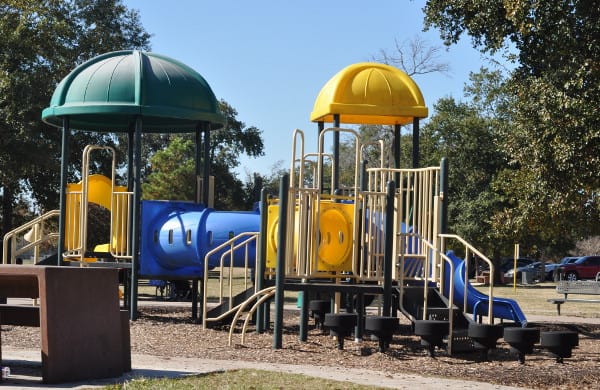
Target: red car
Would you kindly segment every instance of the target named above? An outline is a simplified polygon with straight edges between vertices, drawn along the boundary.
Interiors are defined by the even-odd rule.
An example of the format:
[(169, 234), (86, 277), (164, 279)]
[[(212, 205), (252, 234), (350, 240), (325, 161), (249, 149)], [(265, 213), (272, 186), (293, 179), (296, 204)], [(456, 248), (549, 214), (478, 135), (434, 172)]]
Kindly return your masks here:
[(600, 256), (584, 256), (572, 263), (559, 266), (559, 272), (561, 279), (574, 281), (580, 279), (595, 279), (600, 272)]

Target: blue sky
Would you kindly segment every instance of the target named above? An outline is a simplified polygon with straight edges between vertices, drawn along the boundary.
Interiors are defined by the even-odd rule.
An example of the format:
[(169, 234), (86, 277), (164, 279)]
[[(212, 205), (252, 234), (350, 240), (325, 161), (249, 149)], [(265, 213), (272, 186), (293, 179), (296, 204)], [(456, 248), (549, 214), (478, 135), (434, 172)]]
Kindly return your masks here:
[[(256, 159), (240, 158), (242, 165), (236, 170), (244, 181), (247, 172), (270, 173), (273, 166), (279, 160), (284, 161), (284, 168), (289, 166), (293, 129), (300, 128), (306, 133), (306, 152), (317, 151), (316, 126), (309, 118), (315, 100), (320, 90), (329, 79), (340, 70), (353, 63), (373, 60), (382, 50), (395, 55), (395, 42), (403, 42), (418, 36), (432, 46), (443, 46), (436, 29), (423, 33), (423, 0), (372, 0), (368, 2), (356, 0), (250, 1), (219, 0), (215, 1), (193, 0), (123, 0), (127, 7), (139, 10), (144, 28), (151, 34), (152, 51), (177, 59), (199, 72), (211, 86), (217, 98), (225, 100), (238, 111), (238, 118), (248, 126), (255, 126), (261, 130), (265, 145), (265, 156)], [(464, 84), (468, 79), (469, 72), (478, 71), (486, 62), (467, 40), (441, 51), (439, 60), (450, 64), (449, 75), (438, 74), (420, 75), (414, 77), (432, 114), (434, 104), (440, 97), (451, 96), (460, 100)]]

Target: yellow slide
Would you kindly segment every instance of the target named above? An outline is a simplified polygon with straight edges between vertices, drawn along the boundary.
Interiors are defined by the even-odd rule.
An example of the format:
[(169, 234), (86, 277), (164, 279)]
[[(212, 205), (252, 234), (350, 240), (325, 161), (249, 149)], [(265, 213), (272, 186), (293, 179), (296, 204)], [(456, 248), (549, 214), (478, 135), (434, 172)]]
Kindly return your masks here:
[[(99, 174), (89, 175), (87, 192), (88, 202), (97, 204), (111, 211), (111, 230), (113, 238), (112, 249), (118, 252), (123, 251), (126, 244), (127, 225), (128, 217), (128, 199), (126, 195), (127, 188), (123, 186), (115, 186), (115, 195), (112, 194), (112, 184), (111, 179)], [(68, 250), (75, 250), (81, 247), (80, 226), (82, 191), (83, 182), (71, 183), (67, 184), (66, 219), (66, 227), (65, 248)], [(107, 253), (110, 245), (109, 244), (99, 246)], [(95, 261), (95, 259), (85, 259), (89, 261)], [(115, 210), (111, 210), (115, 204)]]

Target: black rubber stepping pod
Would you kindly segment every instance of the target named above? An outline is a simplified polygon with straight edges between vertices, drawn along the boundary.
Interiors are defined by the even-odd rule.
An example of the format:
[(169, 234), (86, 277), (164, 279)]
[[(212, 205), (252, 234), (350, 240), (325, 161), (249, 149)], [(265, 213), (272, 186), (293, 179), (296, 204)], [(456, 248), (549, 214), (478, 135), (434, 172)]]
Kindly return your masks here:
[(367, 316), (365, 319), (365, 331), (366, 331), (374, 335), (378, 338), (379, 346), (378, 352), (385, 352), (389, 344), (393, 337), (393, 335), (397, 329), (399, 324), (399, 320), (397, 317), (377, 316)]
[(550, 354), (555, 357), (558, 363), (563, 363), (563, 358), (570, 358), (572, 355), (572, 349), (579, 344), (578, 333), (573, 331), (548, 331), (540, 333), (540, 346), (549, 351)]
[(337, 337), (337, 346), (339, 350), (343, 349), (344, 343), (344, 338), (349, 335), (357, 323), (357, 315), (354, 313), (327, 313), (324, 320), (323, 325), (327, 328), (329, 328), (332, 334)]
[(468, 335), (473, 341), (475, 349), (480, 351), (482, 360), (488, 360), (488, 353), (490, 349), (495, 349), (497, 344), (498, 339), (502, 338), (504, 329), (501, 325), (472, 323), (469, 322)]
[(533, 346), (540, 341), (540, 332), (539, 328), (529, 328), (509, 327), (504, 329), (503, 338), (510, 346), (512, 351), (518, 355), (519, 363), (524, 364), (525, 360), (525, 355), (533, 353)]
[(449, 321), (431, 320), (416, 320), (414, 324), (414, 334), (421, 337), (421, 344), (427, 348), (430, 357), (434, 357), (434, 350), (436, 346), (442, 348), (444, 347), (443, 338), (449, 334)]
[(331, 300), (311, 300), (309, 303), (309, 309), (315, 321), (315, 327), (318, 329), (322, 329), (325, 316), (325, 314), (331, 311)]

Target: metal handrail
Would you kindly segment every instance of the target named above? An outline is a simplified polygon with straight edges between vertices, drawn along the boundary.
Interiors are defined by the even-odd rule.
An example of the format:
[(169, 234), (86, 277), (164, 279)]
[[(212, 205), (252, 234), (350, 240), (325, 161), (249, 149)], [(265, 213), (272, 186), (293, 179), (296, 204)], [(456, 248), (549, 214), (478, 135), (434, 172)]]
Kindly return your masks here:
[(275, 294), (276, 288), (275, 286), (271, 286), (256, 292), (249, 298), (244, 302), (238, 306), (236, 313), (231, 323), (229, 334), (228, 345), (231, 346), (232, 342), (235, 325), (242, 313), (250, 303), (254, 301), (257, 297), (262, 296), (254, 304), (251, 308), (244, 322), (242, 329), (242, 339), (241, 343), (244, 344), (246, 330), (250, 319), (253, 313), (255, 312), (259, 305), (263, 304), (265, 301), (269, 299)]
[[(202, 308), (203, 312), (202, 317), (202, 325), (204, 329), (206, 329), (206, 325), (208, 282), (209, 261), (210, 257), (226, 248), (230, 247), (220, 255), (220, 269), (224, 270), (224, 260), (226, 256), (231, 256), (230, 263), (230, 269), (233, 269), (233, 253), (240, 248), (246, 248), (245, 263), (245, 273), (247, 276), (248, 264), (248, 247), (253, 241), (258, 243), (259, 232), (243, 232), (228, 240), (214, 248), (205, 254), (204, 259), (203, 301)], [(230, 306), (233, 300), (232, 283), (232, 274), (230, 271), (229, 282), (229, 292)], [(222, 271), (219, 280), (220, 284), (219, 289), (220, 293), (219, 300), (222, 303), (223, 293)], [(257, 254), (255, 254), (256, 263), (259, 261)], [(240, 242), (236, 242), (245, 237), (248, 237)], [(260, 275), (255, 275), (255, 278), (262, 276)], [(258, 250), (258, 245), (256, 245), (256, 250)]]
[[(2, 262), (3, 264), (14, 263), (17, 256), (22, 253), (34, 248), (34, 263), (37, 263), (39, 259), (39, 246), (44, 243), (54, 239), (58, 238), (58, 233), (49, 233), (44, 236), (44, 222), (51, 218), (59, 216), (61, 212), (58, 210), (52, 210), (12, 230), (6, 234), (3, 239), (3, 255)], [(18, 249), (16, 248), (17, 242), (17, 235), (26, 231), (30, 231), (34, 228), (34, 240)], [(10, 254), (11, 252), (10, 263), (8, 260), (9, 246), (10, 244)]]
[[(421, 243), (429, 249), (430, 254), (426, 255), (425, 259), (426, 263), (424, 275), (424, 285), (423, 318), (425, 321), (427, 317), (428, 288), (426, 288), (430, 273), (431, 275), (430, 268), (431, 264), (430, 259), (432, 255), (441, 257), (450, 266), (449, 294), (448, 298), (449, 304), (449, 333), (451, 336), (453, 332), (454, 312), (454, 265), (451, 259), (437, 247), (429, 241), (425, 240), (421, 237), (418, 237)], [(440, 274), (439, 277), (439, 281), (435, 280), (435, 276), (433, 277), (433, 281), (439, 283), (441, 294), (444, 295), (444, 283), (443, 285), (444, 276)], [(452, 337), (449, 337), (448, 342), (448, 347), (449, 353), (452, 353)], [(400, 296), (399, 302), (400, 300), (401, 309), (403, 309), (403, 303)], [(464, 313), (467, 307), (463, 307), (463, 311)], [(433, 265), (437, 265), (436, 261)]]
[[(488, 317), (490, 324), (493, 324), (493, 290), (494, 284), (493, 280), (494, 270), (494, 266), (491, 260), (483, 254), (472, 245), (461, 237), (455, 234), (445, 234), (439, 234), (441, 241), (440, 247), (442, 252), (445, 252), (446, 244), (446, 239), (454, 239), (461, 243), (465, 247), (466, 260), (469, 257), (469, 252), (471, 252), (478, 256), (479, 258), (488, 264), (490, 272), (490, 278), (488, 296), (489, 296), (488, 309)], [(465, 275), (464, 298), (463, 307), (467, 308), (467, 289), (469, 270), (469, 262), (465, 260)]]

